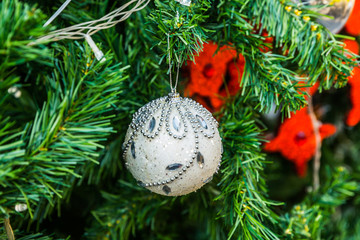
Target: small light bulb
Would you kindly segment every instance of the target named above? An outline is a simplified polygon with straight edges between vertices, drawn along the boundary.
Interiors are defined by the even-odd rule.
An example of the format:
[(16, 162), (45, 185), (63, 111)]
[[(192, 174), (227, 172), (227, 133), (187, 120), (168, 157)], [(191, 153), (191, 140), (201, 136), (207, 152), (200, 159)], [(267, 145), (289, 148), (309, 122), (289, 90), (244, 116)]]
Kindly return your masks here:
[(20, 212), (26, 211), (27, 209), (27, 205), (25, 204), (16, 204), (15, 207), (15, 211)]

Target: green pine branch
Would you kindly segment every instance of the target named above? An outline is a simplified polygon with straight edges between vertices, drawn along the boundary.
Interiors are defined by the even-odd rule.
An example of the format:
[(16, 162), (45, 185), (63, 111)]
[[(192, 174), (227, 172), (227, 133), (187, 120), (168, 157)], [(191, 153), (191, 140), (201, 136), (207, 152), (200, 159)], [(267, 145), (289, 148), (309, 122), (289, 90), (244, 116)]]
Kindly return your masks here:
[[(225, 229), (223, 223), (215, 220), (217, 214), (217, 210), (223, 207), (222, 203), (213, 200), (219, 193), (216, 185), (218, 178), (195, 193), (180, 197), (172, 198), (161, 196), (150, 192), (142, 187), (136, 185), (135, 180), (129, 182), (124, 180), (119, 180), (112, 192), (102, 192), (103, 199), (101, 205), (95, 210), (92, 213), (96, 220), (84, 235), (89, 239), (107, 238), (108, 239), (130, 239), (134, 237), (142, 239), (180, 239), (189, 237), (199, 239), (224, 239), (226, 235)], [(180, 229), (188, 229), (187, 232), (181, 232)]]
[[(48, 100), (38, 111), (33, 122), (20, 133), (2, 135), (1, 139), (5, 144), (7, 139), (13, 139), (17, 144), (4, 145), (2, 151), (8, 150), (0, 158), (3, 173), (0, 179), (1, 184), (5, 187), (0, 193), (2, 201), (0, 208), (3, 213), (14, 213), (13, 207), (17, 203), (26, 203), (28, 207), (28, 212), (31, 218), (43, 219), (55, 205), (57, 199), (64, 198), (75, 179), (81, 177), (77, 171), (79, 166), (92, 162), (96, 162), (104, 142), (110, 134), (114, 132), (110, 119), (115, 117), (111, 113), (116, 106), (118, 100), (117, 96), (121, 91), (122, 82), (128, 77), (124, 74), (125, 68), (120, 68), (119, 64), (111, 65), (111, 57), (107, 56), (108, 60), (104, 64), (93, 60), (90, 48), (79, 44), (72, 44), (58, 49), (59, 54), (62, 58), (55, 61), (57, 67), (52, 76), (47, 79), (47, 85)], [(44, 208), (41, 203), (45, 198), (47, 203)], [(5, 132), (7, 124), (1, 131)]]
[[(91, 229), (88, 229), (86, 236), (90, 239), (106, 238), (109, 239), (127, 239), (138, 234), (143, 235), (137, 231), (144, 230), (150, 227), (154, 230), (162, 231), (154, 226), (164, 223), (163, 219), (159, 218), (155, 218), (159, 211), (172, 205), (173, 199), (169, 198), (165, 198), (154, 194), (150, 194), (142, 187), (120, 180), (117, 185), (117, 189), (122, 190), (111, 193), (103, 192), (102, 193), (104, 200), (102, 205), (92, 213), (96, 220)], [(148, 239), (155, 234), (146, 234)]]
[[(291, 62), (296, 64), (299, 70), (299, 74), (307, 74), (309, 77), (309, 82), (312, 86), (317, 80), (321, 83), (321, 87), (328, 89), (333, 86), (337, 87), (342, 87), (347, 82), (347, 78), (351, 75), (352, 68), (356, 66), (359, 62), (353, 61), (357, 56), (344, 49), (343, 44), (339, 41), (323, 26), (312, 21), (319, 17), (314, 7), (302, 5), (289, 1), (270, 0), (262, 1), (253, 1), (247, 6), (249, 7), (247, 16), (256, 24), (262, 28), (267, 30), (270, 36), (273, 36), (277, 47), (282, 47), (284, 52), (288, 52)], [(279, 17), (273, 17), (275, 13)]]
[[(249, 95), (258, 97), (257, 109), (262, 112), (268, 112), (274, 104), (288, 115), (306, 105), (306, 92), (302, 88), (313, 85), (316, 81), (320, 81), (320, 88), (341, 87), (345, 85), (353, 67), (357, 65), (356, 56), (343, 48), (343, 44), (339, 41), (325, 28), (313, 21), (318, 15), (309, 7), (299, 6), (295, 3), (275, 0), (259, 1), (248, 1), (240, 0), (232, 1), (222, 0), (210, 14), (215, 20), (206, 24), (207, 28), (217, 32), (213, 37), (210, 33), (209, 39), (213, 39), (221, 45), (228, 44), (236, 48), (238, 52), (245, 56), (246, 62), (245, 73), (241, 81), (243, 95)], [(266, 39), (262, 34), (266, 31), (273, 40), (273, 44), (266, 43)]]
[(327, 179), (321, 187), (318, 192), (310, 193), (300, 204), (293, 207), (289, 213), (287, 213), (281, 218), (280, 225), (283, 229), (283, 235), (284, 239), (323, 239), (324, 233), (323, 235), (324, 229), (332, 228), (333, 223), (332, 216), (336, 213), (337, 209), (352, 197), (360, 191), (358, 183), (354, 181), (349, 173), (343, 166), (333, 169), (327, 168)]
[[(8, 218), (6, 222), (2, 217), (0, 220), (0, 224), (2, 225), (6, 224), (8, 226), (4, 226), (4, 228), (0, 228), (0, 239), (6, 239), (8, 240), (15, 239), (15, 235), (17, 240), (22, 240), (64, 240), (66, 239), (62, 239), (56, 238), (55, 239), (54, 234), (47, 235), (42, 233), (38, 233), (30, 234), (22, 231), (16, 230), (18, 229), (12, 230), (12, 228), (9, 220)], [(67, 240), (71, 238), (67, 237), (66, 240)]]
[[(33, 6), (20, 2), (17, 0), (5, 0), (0, 3), (0, 20), (1, 24), (0, 39), (0, 92), (5, 91), (16, 84), (20, 80), (19, 73), (28, 74), (23, 69), (26, 64), (40, 64), (44, 66), (52, 66), (51, 57), (51, 51), (43, 45), (33, 46), (27, 45), (40, 36), (45, 35), (46, 29), (41, 26), (46, 17), (40, 10)], [(5, 95), (1, 94), (2, 98)]]
[[(238, 97), (234, 102), (230, 102), (223, 111), (221, 120), (222, 124), (221, 130), (223, 133), (224, 153), (222, 166), (221, 170), (222, 178), (219, 184), (221, 192), (217, 199), (221, 204), (222, 208), (219, 212), (219, 216), (223, 218), (229, 230), (228, 239), (279, 239), (270, 227), (276, 223), (278, 218), (275, 213), (271, 210), (271, 206), (278, 204), (267, 199), (267, 194), (265, 180), (263, 170), (265, 162), (265, 158), (261, 151), (261, 144), (262, 140), (260, 135), (261, 131), (257, 125), (255, 116), (252, 107), (243, 104), (244, 98)], [(254, 99), (248, 99), (248, 101), (254, 101)]]
[[(209, 17), (207, 11), (211, 6), (211, 2), (208, 0), (201, 0), (189, 6), (191, 7), (184, 6), (174, 0), (163, 1), (155, 0), (155, 10), (150, 13), (148, 20), (151, 22), (149, 31), (153, 34), (153, 40), (154, 44), (160, 52), (161, 59), (159, 63), (160, 65), (165, 58), (170, 58), (174, 66), (179, 66), (181, 67), (186, 60), (194, 60), (194, 55), (201, 51), (203, 42), (206, 38), (208, 30), (201, 26), (201, 23), (205, 22)], [(165, 60), (169, 63), (168, 59)], [(168, 48), (168, 43), (170, 47)]]
[[(46, 18), (39, 10), (17, 1), (4, 0), (1, 4), (0, 20), (5, 30), (0, 33), (0, 187), (0, 208), (2, 215), (30, 216), (37, 220), (46, 219), (56, 205), (60, 209), (63, 199), (70, 199), (73, 185), (92, 183), (103, 190), (103, 201), (93, 212), (96, 222), (87, 230), (86, 237), (94, 239), (101, 237), (120, 239), (142, 236), (148, 239), (173, 239), (181, 234), (178, 230), (197, 228), (204, 232), (198, 239), (276, 239), (289, 237), (308, 238), (319, 235), (328, 222), (319, 223), (317, 219), (327, 217), (357, 191), (354, 182), (345, 180), (341, 174), (318, 193), (280, 220), (281, 226), (277, 226), (279, 218), (271, 209), (276, 203), (268, 200), (263, 169), (266, 163), (260, 151), (261, 135), (254, 109), (267, 112), (274, 103), (288, 114), (306, 105), (305, 92), (299, 88), (311, 85), (320, 78), (322, 88), (343, 86), (353, 66), (359, 62), (353, 60), (356, 56), (343, 50), (342, 44), (323, 27), (313, 21), (319, 16), (309, 7), (298, 8), (291, 2), (272, 0), (259, 1), (235, 0), (206, 1), (194, 1), (189, 8), (174, 1), (156, 1), (140, 12), (134, 14), (119, 27), (101, 31), (92, 37), (104, 51), (110, 49), (115, 59), (125, 65), (111, 64), (108, 54), (106, 63), (99, 63), (91, 58), (91, 51), (84, 45), (60, 43), (55, 45), (56, 61), (51, 58), (52, 53), (44, 46), (27, 46), (33, 39), (45, 34), (41, 26)], [(163, 95), (168, 89), (167, 56), (171, 57), (174, 66), (194, 57), (200, 51), (205, 41), (214, 41), (221, 45), (230, 45), (246, 57), (245, 73), (242, 82), (243, 96), (228, 104), (222, 112), (221, 129), (224, 139), (225, 154), (221, 174), (196, 194), (172, 199), (154, 195), (137, 186), (123, 166), (120, 158), (121, 144), (132, 113), (148, 101)], [(53, 24), (56, 28), (98, 18), (124, 2), (98, 1), (90, 2), (74, 1)], [(32, 122), (22, 121), (28, 113), (19, 109), (27, 104), (7, 93), (9, 86), (23, 87), (27, 84), (32, 87), (21, 89), (36, 110)], [(271, 46), (262, 35), (264, 29), (274, 38), (273, 52), (265, 52)], [(29, 213), (14, 213), (16, 203), (27, 203)], [(36, 96), (32, 89), (44, 87), (45, 96)], [(23, 239), (52, 239), (35, 234)], [(116, 187), (104, 185), (116, 178), (120, 179)], [(302, 218), (297, 219), (300, 213), (306, 216), (307, 232)], [(176, 219), (171, 218), (180, 208), (182, 213)], [(171, 49), (167, 50), (167, 34), (169, 34)], [(45, 66), (55, 66), (55, 70), (50, 72)], [(283, 233), (277, 236), (277, 227), (281, 227)], [(40, 72), (39, 77), (33, 77), (35, 69)], [(132, 66), (125, 73), (124, 65)], [(8, 109), (17, 109), (17, 115)], [(151, 236), (147, 235), (148, 230), (153, 230)]]

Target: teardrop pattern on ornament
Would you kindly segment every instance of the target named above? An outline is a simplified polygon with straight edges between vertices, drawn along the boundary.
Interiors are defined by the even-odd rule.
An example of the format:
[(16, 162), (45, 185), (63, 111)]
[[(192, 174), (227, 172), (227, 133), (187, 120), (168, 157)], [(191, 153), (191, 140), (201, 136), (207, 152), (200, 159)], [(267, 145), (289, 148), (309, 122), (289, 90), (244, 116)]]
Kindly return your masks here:
[(136, 118), (135, 121), (136, 124), (141, 124), (143, 120), (143, 112), (140, 112)]
[(179, 163), (173, 163), (175, 164), (171, 164), (166, 167), (166, 170), (174, 171), (175, 170), (182, 167), (183, 165)]
[(213, 176), (210, 177), (203, 181), (203, 183), (207, 184), (208, 183), (212, 181), (213, 180)]
[(156, 121), (154, 117), (152, 117), (151, 121), (150, 119), (149, 127), (148, 131), (151, 133), (154, 129), (155, 127)]
[(140, 122), (140, 113), (139, 116), (138, 116), (134, 119), (134, 123), (137, 124), (141, 123)]
[(197, 162), (200, 168), (203, 168), (204, 166), (204, 159), (203, 155), (199, 152), (197, 154)]
[(208, 127), (205, 121), (201, 116), (197, 115), (196, 116), (196, 117), (201, 126), (205, 129), (208, 129)]
[(169, 195), (167, 194), (171, 193), (171, 188), (166, 185), (164, 185), (162, 189), (165, 193), (165, 194)]
[(133, 141), (131, 144), (131, 153), (134, 159), (136, 158), (135, 148), (135, 144)]
[(180, 123), (181, 125), (179, 118), (176, 116), (174, 116), (173, 119), (173, 126), (175, 130), (179, 132), (180, 128)]

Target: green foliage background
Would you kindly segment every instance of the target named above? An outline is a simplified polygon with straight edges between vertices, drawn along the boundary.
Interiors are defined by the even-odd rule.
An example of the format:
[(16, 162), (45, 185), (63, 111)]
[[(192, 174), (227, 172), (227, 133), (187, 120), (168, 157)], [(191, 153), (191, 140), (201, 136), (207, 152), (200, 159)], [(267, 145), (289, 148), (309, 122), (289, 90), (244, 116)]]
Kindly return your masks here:
[[(359, 63), (344, 56), (358, 57), (345, 51), (340, 40), (314, 21), (318, 16), (313, 9), (282, 0), (196, 0), (188, 8), (173, 0), (151, 1), (147, 7), (116, 26), (93, 35), (93, 39), (106, 54), (106, 62), (97, 62), (85, 40), (53, 42), (28, 45), (53, 30), (102, 17), (127, 1), (74, 0), (50, 26), (43, 28), (45, 22), (62, 3), (57, 1), (31, 0), (5, 0), (0, 4), (0, 224), (9, 218), (17, 239), (266, 239), (358, 239), (360, 230), (358, 213), (359, 169), (358, 159), (360, 128), (344, 128), (342, 117), (347, 113), (332, 96), (346, 99), (347, 89), (327, 92), (316, 102), (334, 107), (324, 118), (340, 127), (337, 136), (324, 142), (321, 177), (322, 187), (317, 191), (305, 191), (311, 184), (310, 174), (305, 180), (297, 178), (287, 162), (274, 155), (267, 158), (261, 151), (261, 145), (264, 141), (261, 113), (268, 113), (274, 104), (284, 117), (306, 105), (304, 86), (310, 86), (319, 81), (321, 90), (334, 89), (344, 86), (353, 67)], [(218, 114), (225, 151), (221, 170), (211, 183), (196, 192), (183, 197), (169, 198), (153, 194), (137, 185), (121, 160), (121, 145), (132, 114), (144, 104), (169, 92), (167, 65), (169, 55), (176, 65), (187, 64), (202, 48), (202, 43), (214, 41), (220, 46), (231, 44), (246, 60), (245, 73), (242, 80), (242, 92), (228, 100)], [(263, 51), (269, 46), (262, 34), (265, 30), (275, 39), (273, 52)], [(27, 204), (28, 211), (20, 213), (13, 208), (20, 203)], [(22, 93), (19, 99), (7, 90), (16, 86)], [(286, 5), (301, 10), (301, 16), (286, 10)], [(4, 226), (0, 231), (0, 239), (7, 239), (7, 234)], [(167, 51), (167, 37), (169, 33), (171, 49)], [(299, 77), (308, 74), (308, 80)], [(304, 16), (312, 17), (310, 21), (305, 20)], [(310, 26), (318, 26), (314, 32)]]

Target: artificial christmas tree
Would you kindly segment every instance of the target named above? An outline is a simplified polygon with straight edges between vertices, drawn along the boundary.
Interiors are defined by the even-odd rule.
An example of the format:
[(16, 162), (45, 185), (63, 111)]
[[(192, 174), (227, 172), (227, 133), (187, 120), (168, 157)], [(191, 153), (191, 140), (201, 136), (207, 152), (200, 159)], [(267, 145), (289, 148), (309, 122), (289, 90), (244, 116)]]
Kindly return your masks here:
[[(319, 6), (288, 0), (230, 0), (100, 1), (72, 0), (55, 19), (47, 21), (63, 2), (32, 0), (4, 0), (0, 4), (0, 200), (1, 219), (0, 239), (281, 239), (356, 239), (360, 238), (359, 197), (359, 158), (360, 130), (356, 119), (349, 124), (349, 113), (356, 109), (356, 75), (359, 63), (357, 53), (343, 42), (355, 41), (358, 5), (341, 35), (334, 35), (317, 21)], [(204, 186), (195, 192), (179, 197), (161, 196), (149, 191), (130, 174), (123, 155), (136, 156), (138, 150), (131, 151), (132, 141), (123, 149), (126, 132), (135, 112), (147, 103), (167, 95), (174, 87), (169, 84), (170, 76), (179, 69), (179, 86), (176, 91), (203, 101), (219, 123), (219, 134), (222, 139), (223, 151), (216, 144), (215, 156), (222, 154), (221, 168), (213, 180), (199, 178)], [(311, 143), (293, 158), (274, 153), (265, 153), (269, 135), (282, 137), (281, 149), (290, 149), (292, 143), (301, 144)], [(204, 115), (197, 115), (189, 108), (195, 129), (203, 135), (210, 119), (208, 111), (197, 107)], [(160, 167), (170, 185), (173, 177), (168, 171), (192, 164), (186, 159), (176, 162)], [(289, 161), (300, 157), (306, 156), (301, 163), (303, 177), (298, 177), (295, 168)], [(154, 131), (158, 116), (145, 116), (147, 131)], [(195, 156), (194, 167), (204, 167), (208, 153)], [(171, 122), (174, 132), (181, 129), (179, 115), (177, 120), (173, 116)], [(290, 121), (295, 123), (292, 129), (295, 135), (281, 132)], [(303, 120), (296, 122), (296, 111), (305, 112)], [(318, 93), (308, 93), (308, 88), (318, 84)], [(319, 121), (330, 127), (324, 136)], [(153, 152), (148, 150), (142, 153), (146, 161)], [(212, 148), (210, 143), (205, 142), (200, 151)], [(146, 175), (159, 173), (154, 165)], [(182, 148), (170, 152), (181, 157)], [(169, 187), (161, 190), (166, 195), (170, 194)], [(307, 175), (303, 169), (308, 161), (314, 164), (308, 164)], [(346, 85), (349, 78), (351, 82), (351, 90)], [(213, 167), (207, 176), (213, 176)]]

